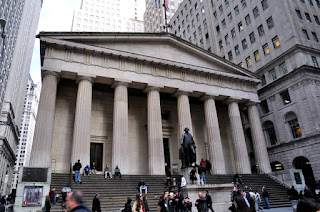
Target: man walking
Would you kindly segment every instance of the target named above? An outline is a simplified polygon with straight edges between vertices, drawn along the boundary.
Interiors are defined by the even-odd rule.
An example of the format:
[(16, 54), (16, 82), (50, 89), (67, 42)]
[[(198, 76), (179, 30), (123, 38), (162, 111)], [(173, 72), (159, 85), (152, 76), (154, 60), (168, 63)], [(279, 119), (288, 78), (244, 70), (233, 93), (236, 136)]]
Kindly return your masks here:
[(198, 168), (198, 173), (200, 177), (200, 186), (201, 184), (201, 179), (203, 181), (203, 185), (207, 184), (206, 183), (205, 175), (206, 171), (206, 170), (201, 164)]
[(213, 212), (214, 212), (213, 208), (212, 207), (212, 200), (211, 195), (210, 195), (208, 190), (206, 190), (206, 199), (208, 207), (208, 212), (209, 210), (209, 209)]
[(80, 161), (79, 159), (77, 163), (75, 163), (74, 167), (73, 165), (73, 169), (75, 172), (75, 183), (80, 182), (80, 184), (82, 184), (80, 175), (80, 171), (82, 167), (82, 163), (81, 165)]
[(99, 201), (100, 195), (101, 194), (97, 193), (93, 200), (92, 209), (93, 212), (101, 212), (100, 199)]
[(269, 200), (268, 202), (269, 194), (267, 190), (266, 189), (264, 185), (262, 188), (262, 195), (266, 204), (267, 209), (270, 209)]
[(207, 212), (208, 210), (207, 203), (206, 199), (200, 191), (198, 195), (200, 197), (196, 200), (195, 204), (196, 208), (197, 206), (198, 212)]
[(89, 211), (84, 204), (83, 198), (83, 194), (79, 191), (74, 191), (67, 194), (66, 203), (66, 211), (71, 212), (89, 212)]

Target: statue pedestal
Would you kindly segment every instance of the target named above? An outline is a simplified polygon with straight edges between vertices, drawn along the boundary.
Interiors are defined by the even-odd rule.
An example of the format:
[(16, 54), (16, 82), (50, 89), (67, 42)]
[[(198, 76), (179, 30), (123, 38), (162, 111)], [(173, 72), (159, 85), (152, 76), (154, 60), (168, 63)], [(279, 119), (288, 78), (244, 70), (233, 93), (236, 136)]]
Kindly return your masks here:
[[(181, 171), (181, 175), (186, 179), (187, 185), (192, 185), (192, 184), (192, 182), (190, 179), (190, 173), (193, 168), (194, 167), (185, 167), (187, 168), (182, 168)], [(195, 183), (193, 183), (195, 185), (200, 185), (200, 178), (198, 173), (198, 169), (196, 167), (196, 172), (197, 180), (196, 180), (192, 181)]]

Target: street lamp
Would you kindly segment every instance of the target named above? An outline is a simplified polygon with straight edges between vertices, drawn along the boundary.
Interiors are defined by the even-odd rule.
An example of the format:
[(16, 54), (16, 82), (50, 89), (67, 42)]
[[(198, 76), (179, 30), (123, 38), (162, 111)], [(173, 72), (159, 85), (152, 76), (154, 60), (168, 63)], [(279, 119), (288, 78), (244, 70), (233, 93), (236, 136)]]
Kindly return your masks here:
[(6, 22), (6, 20), (1, 18), (0, 19), (1, 33), (1, 37), (4, 38), (5, 38), (5, 33), (4, 33)]

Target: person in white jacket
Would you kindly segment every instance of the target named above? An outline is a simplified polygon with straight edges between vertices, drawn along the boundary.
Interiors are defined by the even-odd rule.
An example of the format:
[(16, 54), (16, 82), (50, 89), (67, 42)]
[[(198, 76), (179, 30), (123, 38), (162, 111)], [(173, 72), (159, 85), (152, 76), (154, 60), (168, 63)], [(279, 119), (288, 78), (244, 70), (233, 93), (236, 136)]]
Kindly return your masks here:
[(261, 199), (260, 195), (257, 191), (257, 190), (254, 191), (256, 202), (256, 211), (260, 211), (260, 209), (263, 210), (263, 208), (259, 205), (261, 201)]

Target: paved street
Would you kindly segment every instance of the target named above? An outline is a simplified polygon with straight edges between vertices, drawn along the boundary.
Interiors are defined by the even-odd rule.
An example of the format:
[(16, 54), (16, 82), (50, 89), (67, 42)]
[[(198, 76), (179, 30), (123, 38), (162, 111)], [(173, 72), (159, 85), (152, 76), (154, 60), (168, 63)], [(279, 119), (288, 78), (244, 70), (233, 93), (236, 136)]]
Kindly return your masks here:
[(268, 210), (266, 209), (262, 210), (265, 212), (293, 212), (293, 209), (290, 207), (286, 207), (284, 208), (277, 208)]

